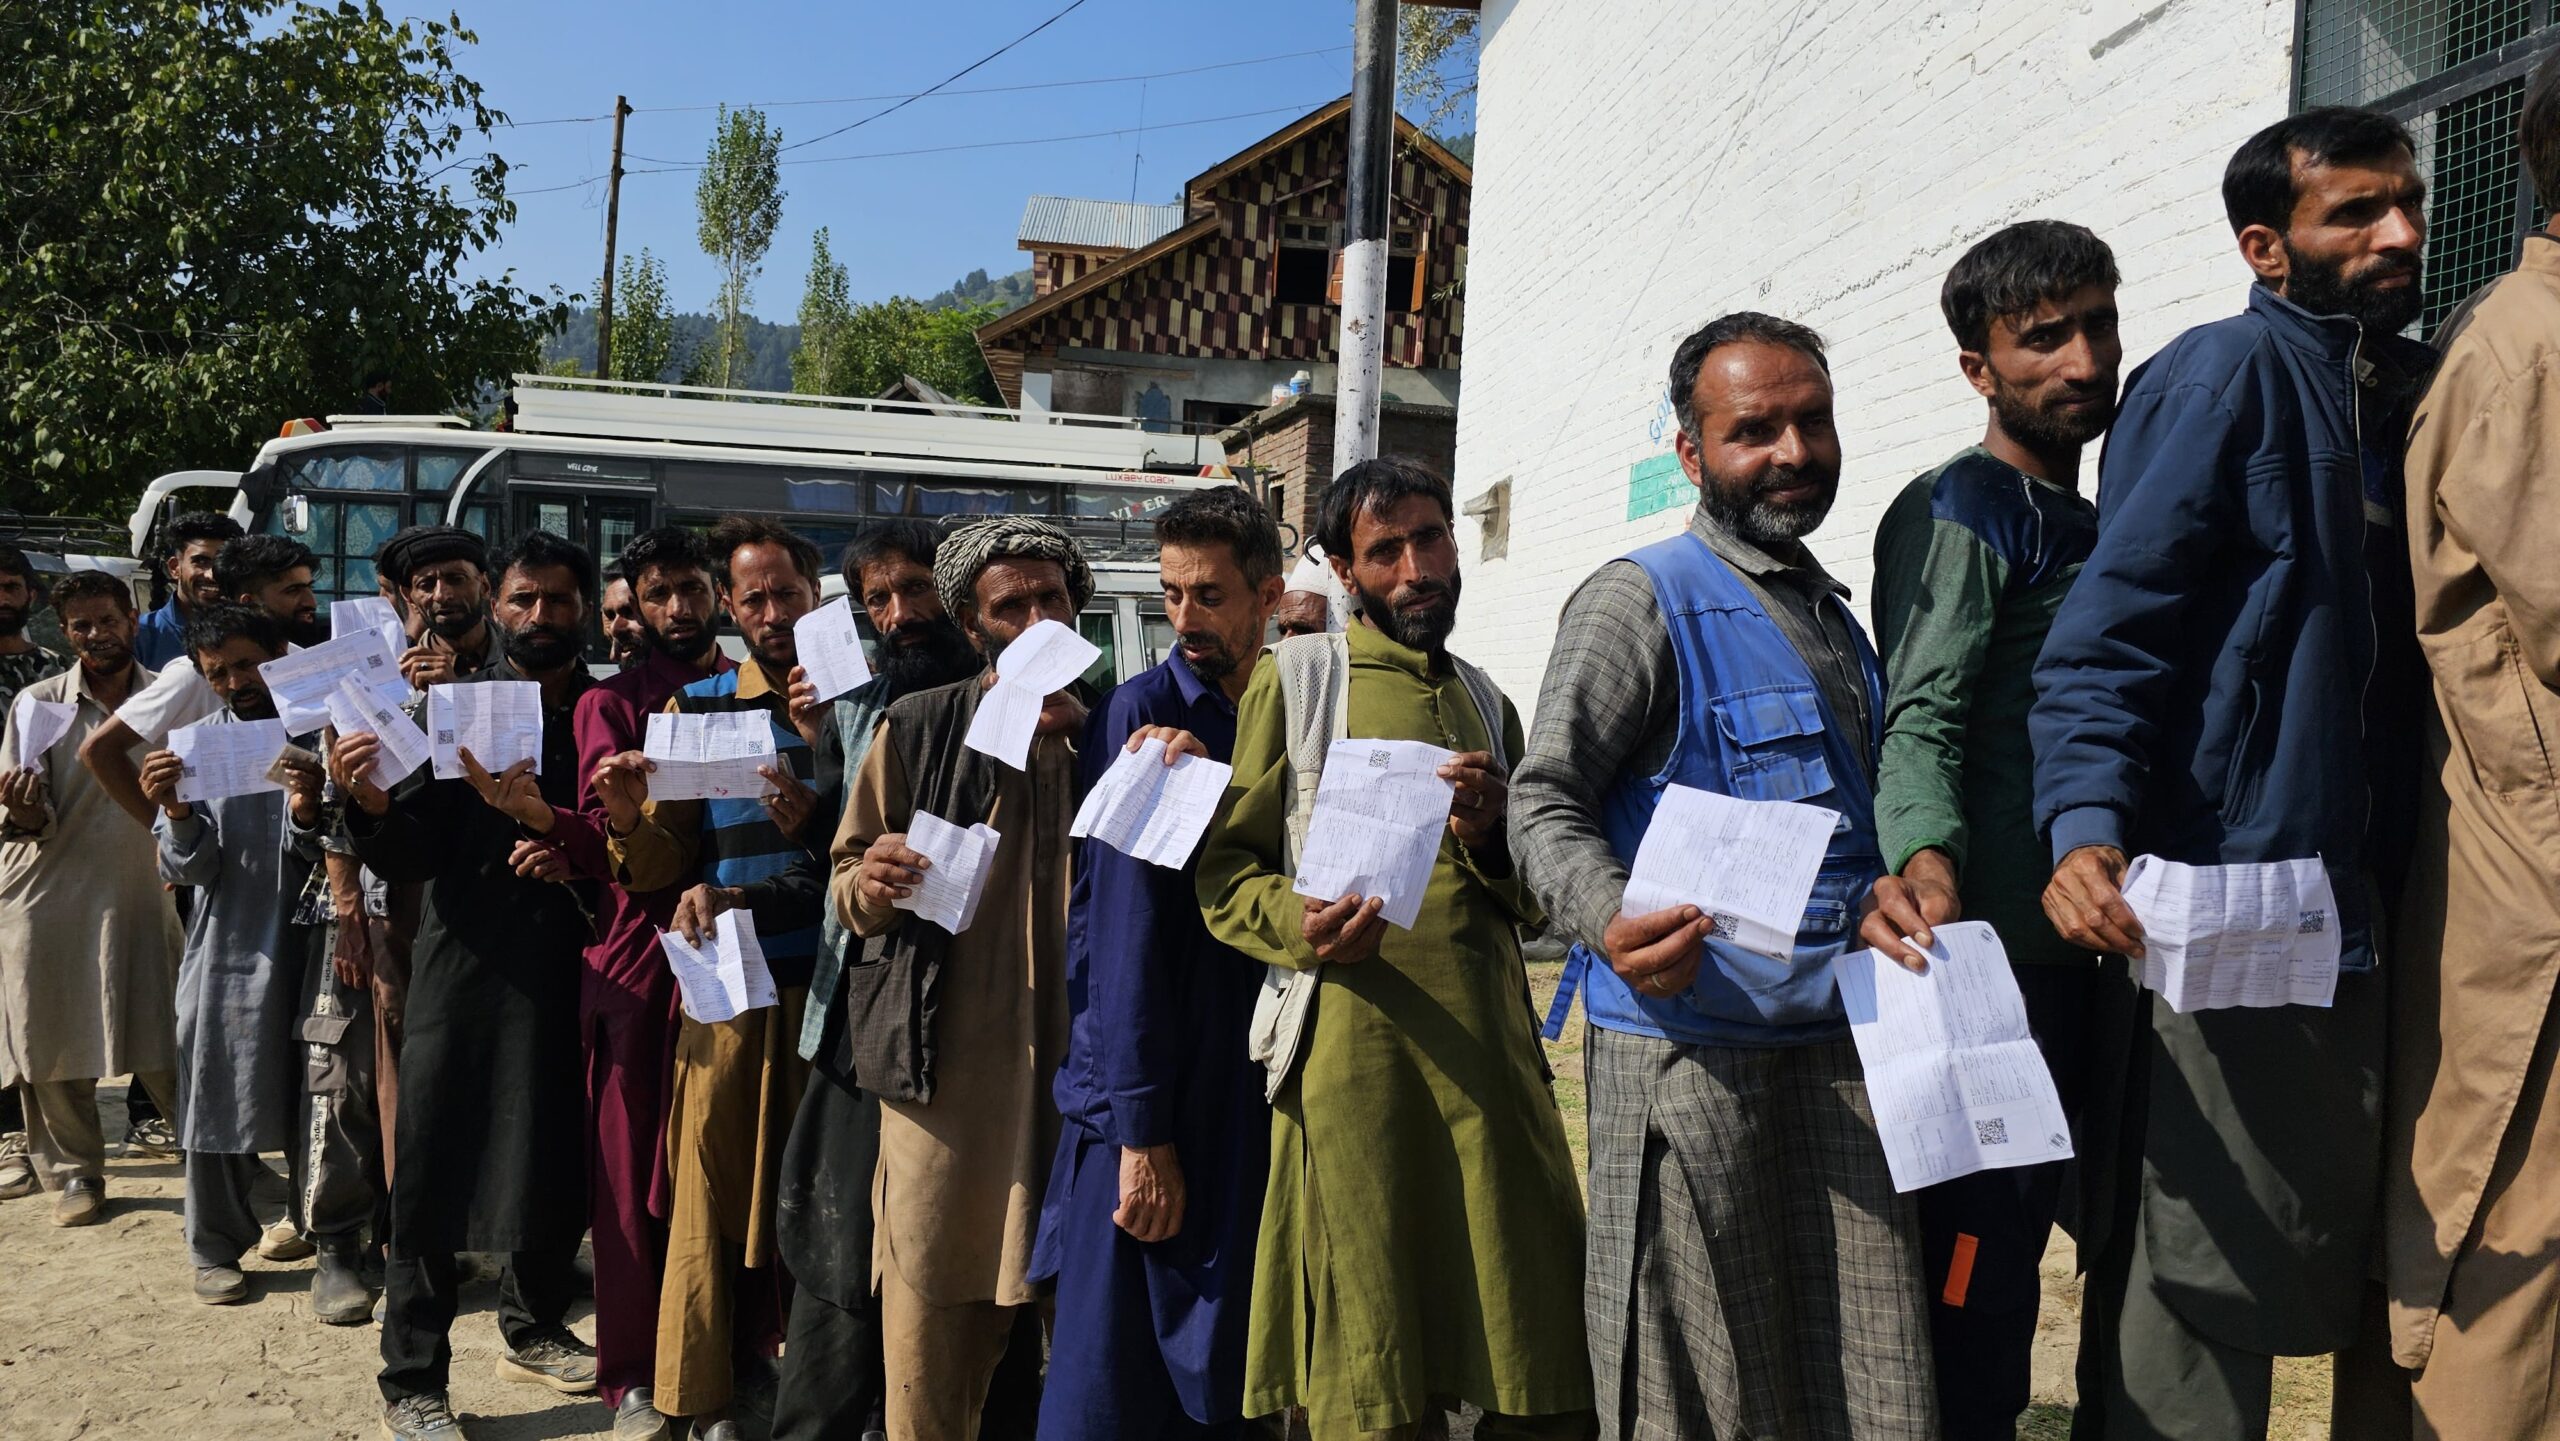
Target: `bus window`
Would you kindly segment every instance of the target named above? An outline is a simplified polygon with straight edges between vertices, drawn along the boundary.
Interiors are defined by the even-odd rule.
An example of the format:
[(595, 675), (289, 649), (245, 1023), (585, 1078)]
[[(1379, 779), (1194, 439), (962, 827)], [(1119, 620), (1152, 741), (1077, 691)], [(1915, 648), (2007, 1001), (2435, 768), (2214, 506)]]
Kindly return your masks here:
[(457, 479), (486, 452), (474, 450), (457, 451), (420, 449), (416, 455), (415, 489), (418, 493), (443, 495), (450, 492)]
[(1113, 609), (1086, 610), (1077, 616), (1077, 630), (1086, 640), (1100, 648), (1101, 654), (1081, 677), (1085, 683), (1101, 691), (1108, 691), (1117, 683), (1119, 676), (1115, 627), (1115, 613)]
[(359, 449), (331, 449), (308, 453), (297, 459), (289, 477), (289, 487), (298, 490), (367, 491), (399, 492), (408, 489), (406, 477), (408, 452), (400, 447)]
[(1048, 487), (1014, 486), (996, 482), (974, 482), (884, 479), (875, 482), (873, 513), (933, 517), (997, 514), (1051, 515), (1054, 511), (1054, 496)]

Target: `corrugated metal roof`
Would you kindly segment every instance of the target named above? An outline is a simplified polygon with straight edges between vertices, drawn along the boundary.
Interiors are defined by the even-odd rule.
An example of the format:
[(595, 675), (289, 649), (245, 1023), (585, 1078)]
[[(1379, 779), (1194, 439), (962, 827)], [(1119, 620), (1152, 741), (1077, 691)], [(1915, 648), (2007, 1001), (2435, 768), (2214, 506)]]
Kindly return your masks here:
[(1183, 225), (1186, 207), (1179, 203), (1156, 205), (1039, 195), (1028, 199), (1019, 228), (1018, 241), (1025, 246), (1064, 246), (1129, 249), (1142, 247)]

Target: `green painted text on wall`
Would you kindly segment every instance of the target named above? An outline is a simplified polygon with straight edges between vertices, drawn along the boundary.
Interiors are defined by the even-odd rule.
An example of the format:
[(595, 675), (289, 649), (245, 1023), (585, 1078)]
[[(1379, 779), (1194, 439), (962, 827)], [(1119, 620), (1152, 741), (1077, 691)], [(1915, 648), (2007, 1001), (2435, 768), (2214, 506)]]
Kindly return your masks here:
[(1627, 519), (1634, 520), (1677, 507), (1685, 507), (1696, 503), (1696, 490), (1683, 471), (1676, 455), (1665, 453), (1636, 462), (1630, 466)]

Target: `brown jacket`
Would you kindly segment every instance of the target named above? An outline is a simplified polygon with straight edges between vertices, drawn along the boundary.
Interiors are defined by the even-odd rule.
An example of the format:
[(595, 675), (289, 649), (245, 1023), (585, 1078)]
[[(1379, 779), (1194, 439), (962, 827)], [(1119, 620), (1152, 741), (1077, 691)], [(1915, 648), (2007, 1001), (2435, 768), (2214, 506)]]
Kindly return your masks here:
[(2519, 269), (2476, 295), (2440, 336), (2444, 358), (2415, 418), (2406, 465), (2418, 632), (2432, 672), (2441, 727), (2431, 727), (2431, 758), (2443, 781), (2419, 832), (2396, 988), (2386, 1195), (2392, 1348), (2402, 1366), (2424, 1366), (2456, 1267), (2501, 1262), (2467, 1245), (2546, 1026), (2560, 969), (2560, 570), (2560, 242), (2540, 233), (2527, 240)]

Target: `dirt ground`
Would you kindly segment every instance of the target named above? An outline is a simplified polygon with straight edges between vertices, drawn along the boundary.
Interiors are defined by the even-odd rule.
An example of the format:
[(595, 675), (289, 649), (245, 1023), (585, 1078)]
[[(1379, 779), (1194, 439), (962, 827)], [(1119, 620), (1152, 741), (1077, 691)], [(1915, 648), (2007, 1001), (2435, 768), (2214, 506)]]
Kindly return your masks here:
[[(378, 1435), (378, 1330), (370, 1325), (340, 1328), (318, 1324), (306, 1308), (311, 1262), (277, 1265), (249, 1257), (250, 1300), (217, 1308), (194, 1301), (181, 1229), (181, 1179), (174, 1161), (118, 1160), (109, 1162), (109, 1218), (89, 1229), (52, 1228), (48, 1194), (0, 1203), (0, 1436), (10, 1441), (161, 1441), (247, 1441), (251, 1438), (370, 1438)], [(527, 1441), (610, 1434), (610, 1415), (600, 1403), (496, 1379), (495, 1281), (480, 1275), (464, 1288), (454, 1333), (453, 1398), (477, 1441)], [(123, 1133), (121, 1090), (101, 1089), (110, 1136)], [(285, 1191), (281, 1178), (265, 1197), (272, 1215), (283, 1211)], [(571, 1324), (584, 1337), (593, 1333), (583, 1304)]]
[[(66, 1232), (49, 1226), (50, 1196), (0, 1203), (0, 1437), (10, 1441), (320, 1438), (342, 1441), (377, 1435), (378, 1330), (322, 1326), (306, 1310), (310, 1262), (279, 1266), (249, 1257), (252, 1297), (242, 1305), (209, 1308), (193, 1300), (180, 1227), (181, 1183), (175, 1162), (111, 1160), (108, 1219), (99, 1226)], [(600, 1404), (496, 1379), (495, 1282), (482, 1273), (465, 1286), (454, 1334), (453, 1399), (477, 1441), (530, 1441), (609, 1434), (609, 1415)], [(2057, 1232), (2044, 1264), (2045, 1303), (2034, 1360), (2036, 1404), (2021, 1423), (2022, 1439), (2056, 1441), (2068, 1435), (2079, 1296), (2068, 1237)], [(2317, 1358), (2278, 1366), (2273, 1441), (2312, 1441), (2327, 1434), (2327, 1364)], [(1549, 1053), (1577, 1162), (1584, 1148), (1582, 1063), (1578, 1021)], [(123, 1132), (121, 1088), (101, 1088), (110, 1136)], [(1540, 1011), (1556, 985), (1556, 965), (1532, 967)], [(580, 1335), (593, 1336), (584, 1305), (571, 1318)], [(268, 1196), (272, 1214), (282, 1214), (282, 1180)]]

